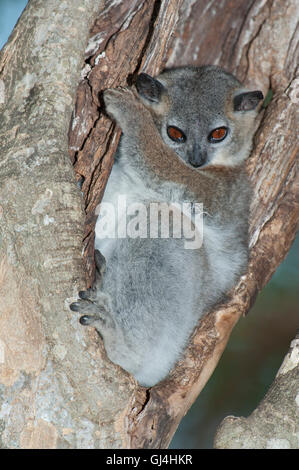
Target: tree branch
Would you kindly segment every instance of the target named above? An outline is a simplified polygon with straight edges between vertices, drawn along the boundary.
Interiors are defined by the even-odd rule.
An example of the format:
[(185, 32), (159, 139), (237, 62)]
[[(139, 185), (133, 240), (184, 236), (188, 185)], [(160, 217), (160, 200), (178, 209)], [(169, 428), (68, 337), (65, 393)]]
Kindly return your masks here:
[(225, 418), (218, 429), (215, 440), (215, 448), (276, 449), (298, 448), (298, 403), (299, 399), (298, 390), (299, 368), (299, 335), (292, 342), (289, 351), (284, 360), (282, 365), (279, 370), (274, 381), (265, 397), (257, 408), (248, 418), (237, 418), (230, 416)]

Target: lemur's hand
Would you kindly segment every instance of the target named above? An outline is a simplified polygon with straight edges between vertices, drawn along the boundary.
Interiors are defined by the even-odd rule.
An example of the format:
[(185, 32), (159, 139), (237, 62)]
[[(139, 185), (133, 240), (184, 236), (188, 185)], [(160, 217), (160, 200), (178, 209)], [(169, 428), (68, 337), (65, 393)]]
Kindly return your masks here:
[(142, 123), (149, 119), (152, 119), (149, 111), (144, 106), (132, 88), (118, 87), (119, 88), (105, 90), (103, 94), (104, 101), (107, 113), (114, 120), (115, 120), (124, 132), (129, 131), (130, 129), (138, 127)]

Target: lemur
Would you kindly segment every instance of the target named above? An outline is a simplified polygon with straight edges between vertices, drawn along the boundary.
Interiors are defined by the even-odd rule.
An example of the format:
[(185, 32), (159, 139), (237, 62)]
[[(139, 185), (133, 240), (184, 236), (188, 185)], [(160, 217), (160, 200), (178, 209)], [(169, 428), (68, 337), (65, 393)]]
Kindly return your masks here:
[[(109, 235), (105, 239), (101, 234), (106, 214), (100, 212), (95, 231), (95, 257), (97, 272), (95, 284), (88, 290), (79, 292), (80, 299), (71, 305), (71, 309), (83, 314), (80, 320), (82, 324), (95, 326), (102, 337), (109, 358), (133, 375), (142, 386), (152, 386), (166, 377), (182, 354), (199, 319), (224, 297), (247, 269), (248, 255), (248, 221), (251, 192), (244, 165), (251, 149), (258, 106), (263, 98), (262, 91), (249, 91), (233, 76), (216, 66), (184, 67), (165, 71), (156, 78), (141, 72), (134, 87), (107, 89), (103, 96), (107, 113), (121, 127), (122, 135), (114, 165), (104, 195), (102, 206), (118, 207), (117, 222), (106, 216), (106, 223), (111, 224)], [(165, 203), (177, 209), (178, 204), (189, 203), (191, 207), (201, 202), (203, 210), (203, 229), (201, 246), (193, 248), (186, 247), (186, 237), (140, 236), (115, 236), (111, 231), (118, 230), (128, 215), (124, 206), (120, 207), (119, 196), (126, 198), (126, 204), (138, 208), (141, 203), (147, 211), (155, 202), (161, 210)], [(190, 221), (195, 220), (190, 211)]]

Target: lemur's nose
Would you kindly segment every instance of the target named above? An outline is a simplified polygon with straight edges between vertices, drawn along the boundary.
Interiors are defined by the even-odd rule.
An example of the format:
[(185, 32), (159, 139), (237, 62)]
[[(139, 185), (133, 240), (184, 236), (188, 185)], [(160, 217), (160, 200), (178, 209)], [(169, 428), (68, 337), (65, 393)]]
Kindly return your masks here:
[(198, 144), (199, 143), (195, 143), (193, 147), (188, 153), (188, 160), (191, 165), (196, 168), (201, 166), (205, 163), (206, 163), (207, 156), (206, 152), (201, 150)]

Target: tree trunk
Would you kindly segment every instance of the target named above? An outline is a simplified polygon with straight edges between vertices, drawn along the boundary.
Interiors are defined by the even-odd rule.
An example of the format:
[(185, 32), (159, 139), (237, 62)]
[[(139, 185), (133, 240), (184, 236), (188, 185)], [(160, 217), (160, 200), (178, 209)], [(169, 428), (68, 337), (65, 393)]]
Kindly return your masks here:
[[(166, 0), (105, 1), (101, 0), (50, 1), (30, 0), (0, 57), (0, 105), (2, 116), (1, 132), (0, 193), (1, 255), (0, 280), (0, 332), (1, 442), (3, 447), (48, 448), (148, 448), (167, 447), (179, 422), (204, 386), (219, 360), (234, 324), (249, 310), (258, 292), (267, 282), (288, 251), (298, 228), (298, 163), (296, 159), (296, 63), (296, 30), (297, 6), (295, 0), (208, 1)], [(133, 378), (107, 359), (102, 345), (93, 329), (83, 328), (68, 307), (79, 289), (86, 287), (83, 270), (86, 266), (86, 282), (90, 285), (93, 278), (93, 232), (95, 221), (94, 211), (101, 199), (112, 164), (120, 132), (101, 112), (100, 90), (129, 83), (140, 70), (156, 75), (164, 66), (215, 63), (234, 73), (247, 85), (273, 93), (273, 99), (261, 114), (253, 153), (248, 162), (248, 170), (255, 189), (251, 213), (250, 241), (251, 255), (248, 274), (242, 278), (226, 304), (205, 316), (194, 334), (184, 357), (166, 380), (151, 389), (140, 388)], [(83, 191), (77, 187), (71, 162)], [(67, 154), (67, 130), (69, 134), (69, 158)]]

